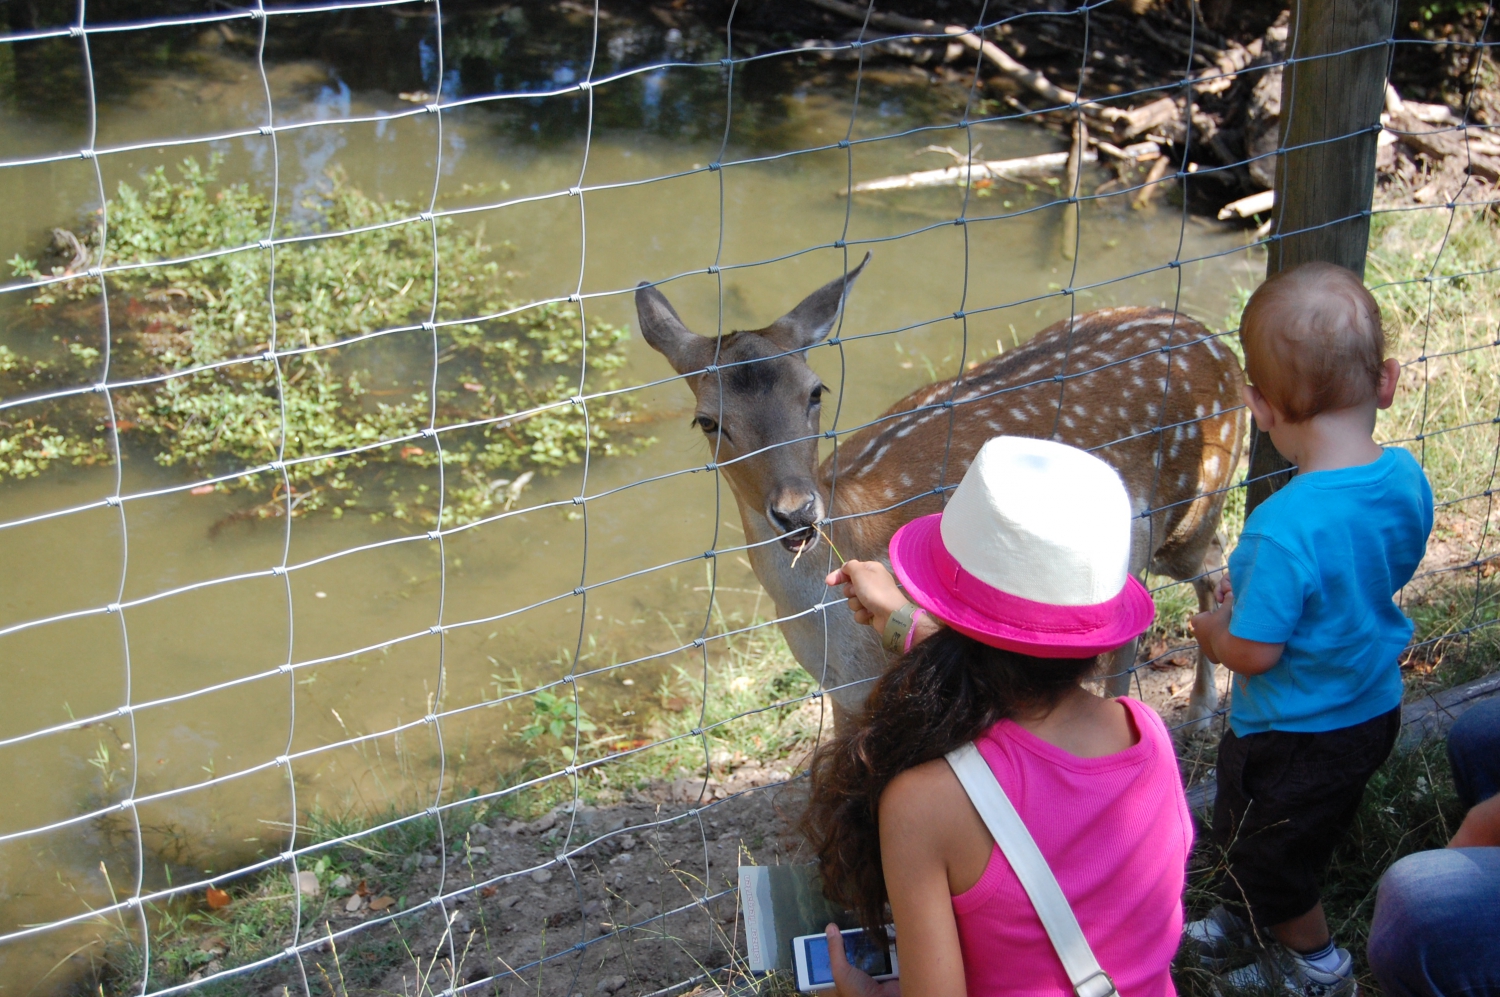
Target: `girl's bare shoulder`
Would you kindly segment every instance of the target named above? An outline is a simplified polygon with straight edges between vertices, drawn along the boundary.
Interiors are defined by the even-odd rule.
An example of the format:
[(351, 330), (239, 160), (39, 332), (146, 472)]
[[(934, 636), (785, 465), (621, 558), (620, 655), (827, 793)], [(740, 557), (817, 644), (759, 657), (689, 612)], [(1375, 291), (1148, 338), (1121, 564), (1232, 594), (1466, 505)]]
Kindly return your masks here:
[(945, 759), (938, 758), (903, 771), (887, 786), (880, 799), (879, 809), (882, 825), (914, 820), (929, 828), (933, 819), (949, 812), (956, 812), (968, 808), (968, 797)]

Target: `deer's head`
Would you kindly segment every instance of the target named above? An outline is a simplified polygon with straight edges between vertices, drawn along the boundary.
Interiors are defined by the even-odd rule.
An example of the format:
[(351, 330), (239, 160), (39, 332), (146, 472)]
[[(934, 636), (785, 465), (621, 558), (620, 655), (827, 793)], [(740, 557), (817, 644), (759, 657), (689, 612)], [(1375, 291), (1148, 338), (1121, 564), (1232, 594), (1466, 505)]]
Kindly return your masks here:
[(742, 504), (761, 510), (788, 550), (799, 551), (817, 542), (814, 526), (825, 514), (824, 500), (817, 487), (816, 472), (824, 384), (806, 362), (805, 351), (831, 333), (848, 290), (869, 259), (868, 253), (857, 269), (815, 291), (784, 316), (761, 330), (735, 332), (713, 339), (690, 332), (660, 290), (642, 283), (635, 294), (640, 327), (645, 340), (685, 377), (697, 400), (693, 423), (702, 430)]

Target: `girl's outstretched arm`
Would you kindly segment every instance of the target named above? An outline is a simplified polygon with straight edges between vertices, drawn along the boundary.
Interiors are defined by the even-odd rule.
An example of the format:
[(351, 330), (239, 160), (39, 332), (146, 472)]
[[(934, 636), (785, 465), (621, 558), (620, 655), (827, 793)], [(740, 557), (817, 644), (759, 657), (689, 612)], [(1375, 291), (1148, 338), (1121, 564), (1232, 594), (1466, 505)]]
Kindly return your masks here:
[[(898, 587), (889, 570), (878, 562), (851, 560), (828, 575), (824, 582), (831, 587), (841, 587), (856, 621), (873, 627), (877, 633), (883, 634), (890, 615), (909, 601)], [(911, 642), (913, 647), (935, 632), (942, 625), (924, 610), (914, 625)]]

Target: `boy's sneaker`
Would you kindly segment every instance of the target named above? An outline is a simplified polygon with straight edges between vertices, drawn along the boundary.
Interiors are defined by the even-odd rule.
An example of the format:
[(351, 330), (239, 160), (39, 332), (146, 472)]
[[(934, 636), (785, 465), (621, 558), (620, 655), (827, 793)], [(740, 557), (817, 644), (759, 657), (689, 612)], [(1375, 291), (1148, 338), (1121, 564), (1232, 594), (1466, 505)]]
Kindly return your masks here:
[(1341, 947), (1333, 950), (1338, 963), (1332, 971), (1320, 969), (1309, 962), (1300, 954), (1272, 942), (1255, 962), (1221, 976), (1222, 986), (1215, 989), (1220, 993), (1290, 994), (1302, 997), (1356, 997), (1359, 990), (1353, 974), (1352, 956)]
[(1184, 937), (1196, 950), (1201, 963), (1205, 968), (1216, 971), (1224, 968), (1230, 959), (1255, 945), (1254, 937), (1247, 923), (1221, 906), (1215, 906), (1205, 918), (1187, 923), (1184, 927)]

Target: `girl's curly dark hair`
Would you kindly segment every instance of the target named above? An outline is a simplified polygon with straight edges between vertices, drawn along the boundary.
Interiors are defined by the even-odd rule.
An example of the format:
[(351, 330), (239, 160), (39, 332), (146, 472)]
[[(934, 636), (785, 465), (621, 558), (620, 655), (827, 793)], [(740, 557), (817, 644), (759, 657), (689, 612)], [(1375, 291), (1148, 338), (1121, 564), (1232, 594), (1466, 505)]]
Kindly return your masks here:
[(826, 894), (856, 913), (867, 928), (875, 929), (886, 922), (887, 895), (879, 845), (878, 806), (882, 792), (900, 772), (942, 756), (1019, 711), (1050, 707), (1098, 666), (1098, 657), (1079, 659), (1039, 658), (990, 646), (945, 627), (904, 656), (875, 683), (863, 713), (851, 718), (833, 739), (819, 748), (811, 761), (811, 795), (799, 825), (819, 858)]

